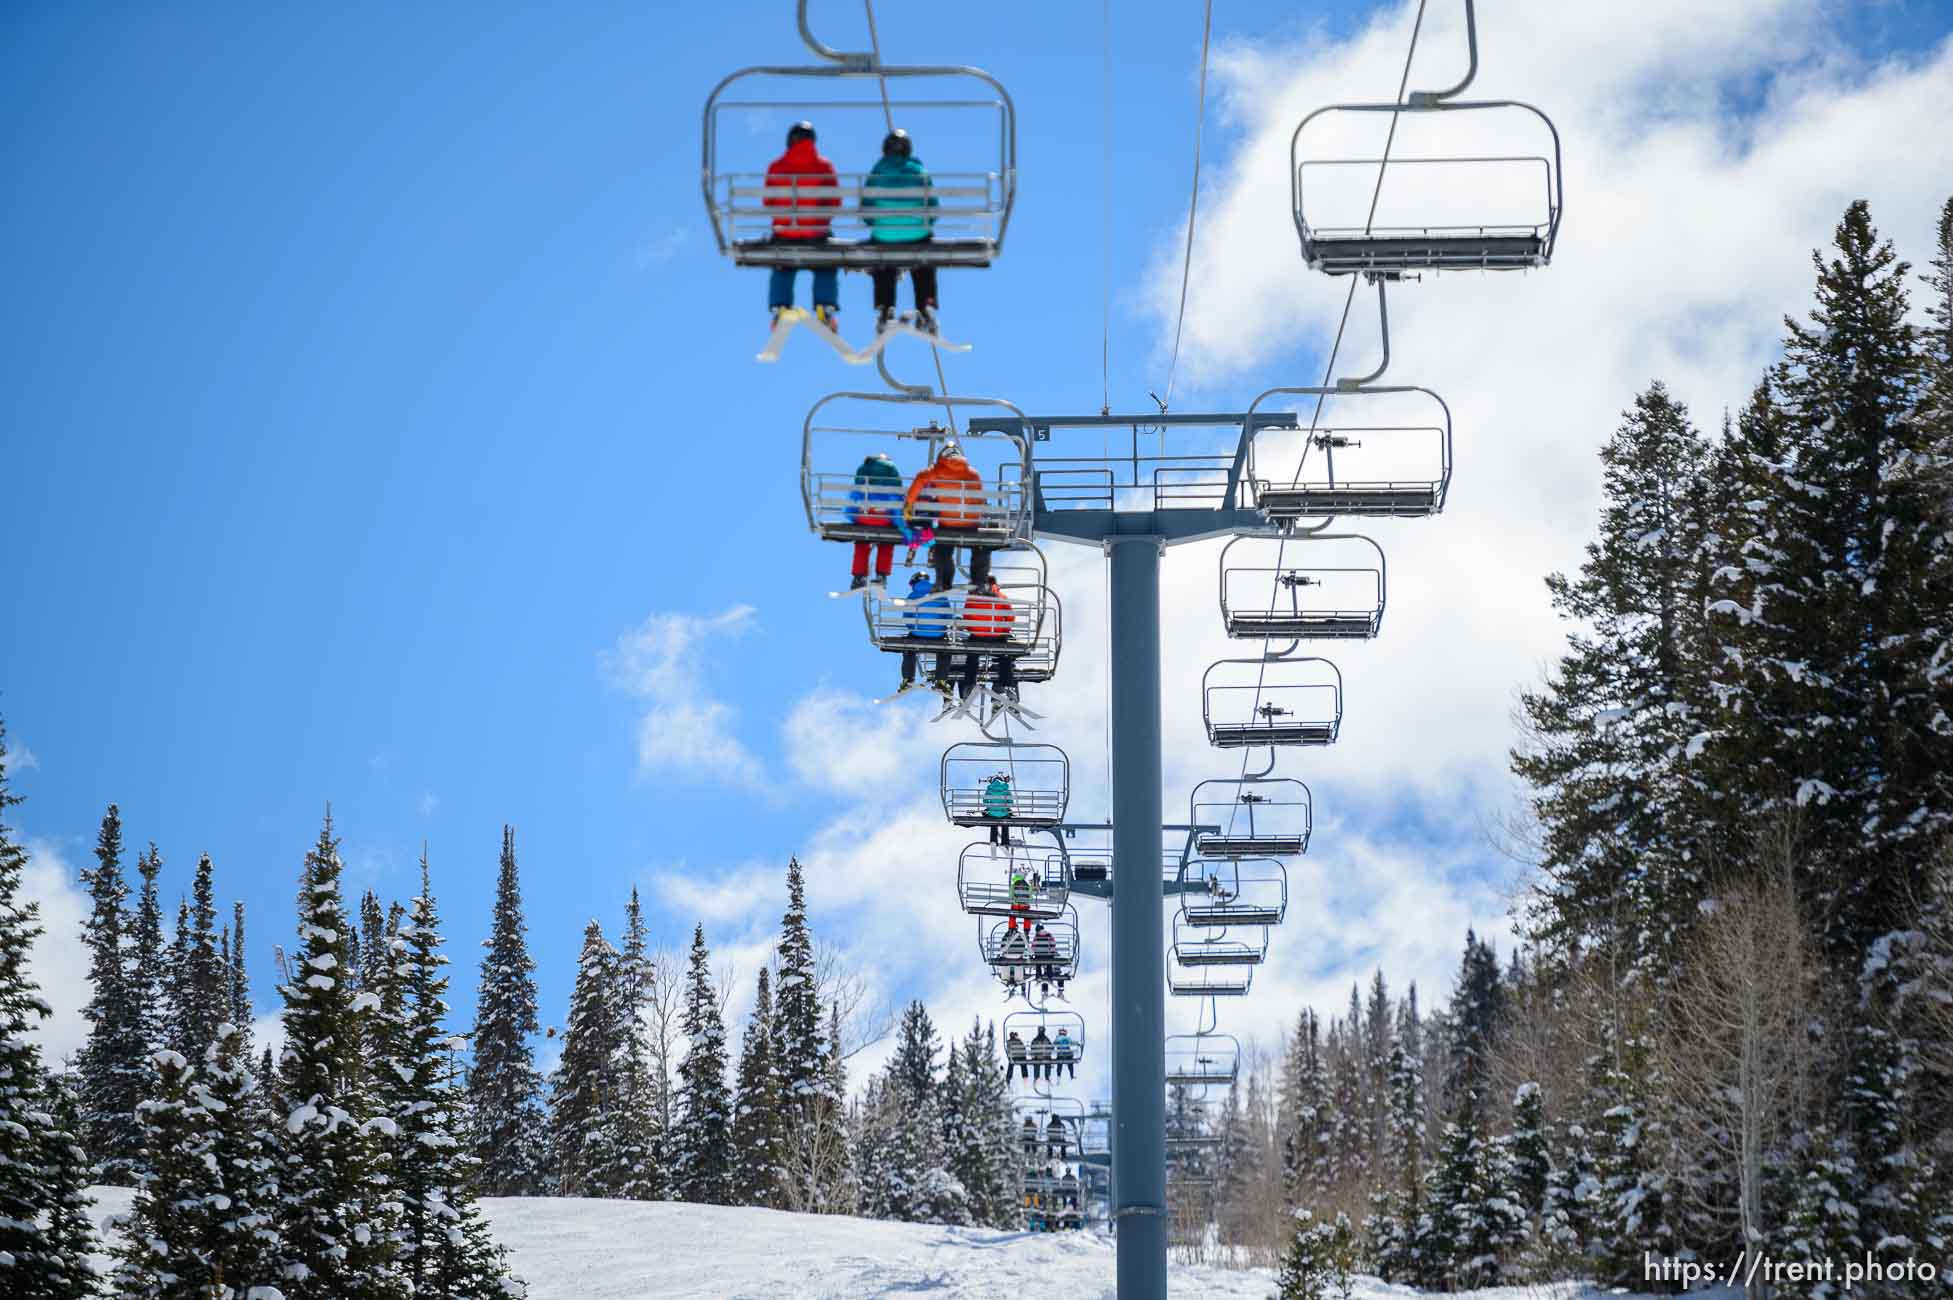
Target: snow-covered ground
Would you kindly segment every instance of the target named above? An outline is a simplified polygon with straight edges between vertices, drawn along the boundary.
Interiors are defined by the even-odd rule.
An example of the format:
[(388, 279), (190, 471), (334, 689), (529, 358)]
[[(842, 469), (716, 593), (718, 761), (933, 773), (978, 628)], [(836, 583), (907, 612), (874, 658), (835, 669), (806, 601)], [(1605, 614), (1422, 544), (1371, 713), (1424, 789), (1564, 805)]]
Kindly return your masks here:
[[(535, 1300), (852, 1300), (925, 1294), (944, 1300), (994, 1300), (998, 1297), (1061, 1296), (1069, 1300), (1114, 1300), (1114, 1255), (1110, 1241), (1093, 1233), (1024, 1234), (683, 1204), (545, 1198), (487, 1199), (482, 1204)], [(1174, 1266), (1171, 1293), (1201, 1300), (1263, 1300), (1275, 1291), (1272, 1271)], [(1513, 1287), (1462, 1293), (1471, 1300), (1573, 1300), (1595, 1292), (1567, 1288)], [(1353, 1300), (1413, 1296), (1417, 1292), (1364, 1278)], [(128, 1191), (97, 1188), (97, 1220), (127, 1209)]]

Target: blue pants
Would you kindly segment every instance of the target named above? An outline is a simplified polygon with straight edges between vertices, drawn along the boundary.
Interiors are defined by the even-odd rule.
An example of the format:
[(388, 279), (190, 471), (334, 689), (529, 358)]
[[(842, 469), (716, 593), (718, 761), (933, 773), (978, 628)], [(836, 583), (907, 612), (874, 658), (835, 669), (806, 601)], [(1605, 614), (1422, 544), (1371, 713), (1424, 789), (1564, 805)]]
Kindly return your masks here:
[[(769, 284), (769, 307), (774, 309), (794, 306), (796, 272), (798, 268), (779, 267), (771, 269)], [(813, 306), (838, 307), (838, 270), (834, 268), (816, 268), (812, 270), (813, 284)]]

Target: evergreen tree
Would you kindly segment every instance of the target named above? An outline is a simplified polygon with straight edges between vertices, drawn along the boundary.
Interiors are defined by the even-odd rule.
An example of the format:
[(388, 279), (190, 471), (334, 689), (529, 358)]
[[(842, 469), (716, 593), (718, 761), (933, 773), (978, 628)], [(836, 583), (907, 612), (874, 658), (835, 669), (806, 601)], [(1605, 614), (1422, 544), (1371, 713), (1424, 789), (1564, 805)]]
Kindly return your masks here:
[(679, 1068), (680, 1130), (675, 1141), (674, 1182), (681, 1199), (699, 1203), (727, 1205), (733, 1203), (731, 1128), (731, 1100), (725, 1083), (726, 1053), (725, 1034), (701, 926), (695, 927), (688, 970), (684, 1027), (688, 1051)]
[(1594, 1139), (1596, 1187), (1594, 1222), (1606, 1230), (1598, 1238), (1597, 1264), (1602, 1280), (1625, 1286), (1641, 1279), (1643, 1255), (1674, 1256), (1679, 1242), (1672, 1224), (1668, 1174), (1662, 1160), (1662, 1126), (1649, 1099), (1662, 1086), (1651, 1062), (1650, 1043), (1631, 1032), (1624, 1030), (1616, 1055), (1597, 1057), (1592, 1067), (1595, 1078), (1591, 1110), (1598, 1116)]
[(377, 992), (384, 977), (384, 969), (391, 956), (387, 935), (386, 911), (377, 895), (370, 889), (363, 892), (359, 907), (360, 938), (358, 951), (355, 957), (356, 979), (361, 990)]
[(951, 1171), (944, 1139), (944, 1121), (935, 1070), (938, 1036), (924, 1005), (916, 1000), (904, 1011), (896, 1051), (889, 1067), (887, 1090), (891, 1110), (890, 1157), (887, 1178), (885, 1216), (908, 1221), (956, 1225), (970, 1222), (967, 1192)]
[(1531, 1216), (1539, 1216), (1544, 1209), (1547, 1188), (1552, 1172), (1549, 1141), (1544, 1119), (1542, 1091), (1537, 1083), (1527, 1082), (1517, 1090), (1513, 1104), (1513, 1129), (1510, 1142), (1510, 1157), (1513, 1177), (1512, 1189), (1523, 1209)]
[(1326, 1066), (1322, 1052), (1319, 1018), (1311, 1008), (1301, 1011), (1283, 1068), (1281, 1114), (1284, 1191), (1291, 1210), (1317, 1203), (1329, 1187), (1331, 1144), (1336, 1125)]
[(659, 1124), (661, 1082), (654, 1067), (645, 1016), (651, 1004), (653, 971), (638, 892), (634, 887), (627, 907), (624, 934), (616, 970), (617, 987), (613, 1000), (619, 1011), (621, 1043), (619, 1103), (612, 1108), (612, 1130), (606, 1144), (615, 1166), (605, 1180), (616, 1197), (648, 1201), (664, 1196), (667, 1185)]
[(198, 1061), (215, 1038), (217, 1026), (226, 1020), (230, 979), (219, 956), (212, 861), (206, 853), (197, 862), (190, 902), (180, 905), (174, 951), (176, 965), (169, 1036), (172, 1048), (187, 1060)]
[(54, 1265), (48, 1280), (56, 1293), (79, 1300), (99, 1293), (98, 1280), (87, 1259), (98, 1246), (92, 1215), (93, 1199), (88, 1191), (94, 1167), (83, 1144), (79, 1100), (64, 1079), (50, 1077), (46, 1097), (49, 1124), (40, 1135), (42, 1180), (48, 1199), (44, 1208), (46, 1250)]
[(86, 1250), (78, 1247), (66, 1228), (72, 1220), (64, 1211), (48, 1224), (40, 1218), (48, 1209), (68, 1206), (74, 1193), (62, 1171), (73, 1165), (61, 1148), (73, 1142), (58, 1125), (48, 1098), (53, 1086), (44, 1069), (31, 1029), (52, 1014), (27, 969), (28, 952), (41, 933), (38, 904), (21, 896), (26, 857), (5, 821), (7, 810), (20, 801), (8, 788), (4, 723), (0, 725), (0, 1294), (25, 1300), (63, 1300), (92, 1293)]
[(790, 860), (787, 870), (788, 906), (784, 915), (778, 953), (779, 976), (775, 990), (775, 1057), (783, 1096), (791, 1107), (802, 1108), (819, 1090), (823, 1049), (821, 1012), (818, 999), (812, 939), (808, 928), (802, 869), (796, 858)]
[(563, 1040), (562, 1059), (551, 1080), (550, 1131), (557, 1194), (568, 1196), (605, 1196), (611, 1191), (606, 1182), (616, 1169), (608, 1143), (615, 1131), (612, 1112), (618, 1100), (619, 1084), (616, 1074), (622, 1047), (618, 1009), (610, 1002), (616, 986), (617, 954), (604, 937), (600, 923), (593, 919), (587, 924)]
[(143, 882), (134, 921), (132, 951), (128, 971), (128, 987), (145, 1050), (144, 1055), (167, 1046), (168, 994), (168, 955), (162, 935), (162, 916), (157, 881), (161, 868), (161, 857), (153, 842), (138, 860), (138, 869)]
[(230, 952), (227, 974), (228, 984), (228, 1017), (240, 1040), (243, 1054), (247, 1059), (252, 1055), (251, 1033), (254, 1017), (245, 957), (245, 905), (241, 900), (234, 902)]
[(763, 966), (759, 972), (755, 1003), (742, 1044), (733, 1108), (734, 1183), (742, 1204), (779, 1208), (780, 1195), (776, 1180), (782, 1160), (780, 1140), (779, 1085), (772, 1052), (773, 1018), (769, 973)]
[(1468, 1097), (1481, 1111), (1490, 1079), (1492, 1054), (1505, 1018), (1505, 991), (1494, 950), (1468, 930), (1464, 957), (1450, 1007), (1451, 1030), (1450, 1057), (1444, 1089), (1455, 1105)]
[(467, 1079), (474, 1153), (480, 1162), (482, 1194), (494, 1196), (532, 1195), (542, 1191), (545, 1136), (540, 1077), (534, 1066), (530, 1037), (539, 1031), (533, 961), (528, 953), (515, 855), (513, 827), (504, 826), (491, 935), (485, 940), (472, 1041), (473, 1063)]
[(276, 1211), (279, 1188), (268, 1140), (256, 1126), (259, 1081), (250, 1070), (241, 1037), (226, 1023), (220, 1025), (199, 1070), (167, 1049), (152, 1056), (157, 1078), (153, 1096), (141, 1104), (146, 1164), (118, 1252), (117, 1294), (156, 1300), (204, 1300), (261, 1296), (276, 1283), (280, 1264)]
[(1428, 1208), (1419, 1225), (1418, 1246), (1423, 1285), (1462, 1288), (1497, 1285), (1503, 1279), (1505, 1260), (1525, 1238), (1524, 1213), (1508, 1193), (1505, 1172), (1498, 1148), (1488, 1141), (1477, 1097), (1468, 1092), (1453, 1121), (1445, 1127), (1426, 1191)]
[(465, 1100), (444, 1023), (448, 1012), (446, 959), (427, 858), (422, 852), (420, 889), (409, 914), (386, 941), (395, 959), (379, 968), (381, 1006), (388, 1028), (382, 1039), (385, 1049), (375, 1076), (383, 1112), (393, 1120), (391, 1179), (400, 1207), (395, 1243), (401, 1273), (414, 1300), (474, 1300), (522, 1294), (521, 1286), (509, 1277), (505, 1251), (493, 1241), (475, 1198), (479, 1164), (463, 1144)]
[(101, 823), (95, 854), (97, 866), (82, 873), (91, 899), (91, 911), (83, 927), (83, 942), (88, 950), (92, 996), (83, 1013), (91, 1028), (78, 1062), (82, 1131), (88, 1153), (98, 1166), (100, 1182), (120, 1186), (133, 1182), (142, 1138), (135, 1112), (146, 1087), (142, 1064), (148, 1052), (138, 1007), (129, 981), (126, 903), (129, 891), (121, 869), (122, 833), (118, 808), (110, 803)]
[(360, 1051), (368, 1039), (367, 1020), (378, 999), (356, 994), (347, 981), (350, 922), (340, 896), (341, 864), (328, 813), (314, 848), (306, 856), (299, 897), (299, 944), (283, 993), (285, 1042), (280, 1072), (288, 1113), (278, 1134), (277, 1164), (286, 1300), (388, 1300), (400, 1294), (391, 1265), (395, 1228), (382, 1136), (398, 1131), (392, 1117), (376, 1116)]

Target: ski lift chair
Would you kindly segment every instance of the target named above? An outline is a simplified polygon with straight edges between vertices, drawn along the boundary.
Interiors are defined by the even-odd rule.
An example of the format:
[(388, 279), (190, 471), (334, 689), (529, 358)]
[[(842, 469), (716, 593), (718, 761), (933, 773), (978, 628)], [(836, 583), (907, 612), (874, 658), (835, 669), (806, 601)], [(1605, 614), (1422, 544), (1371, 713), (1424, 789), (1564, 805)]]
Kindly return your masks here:
[[(1053, 1041), (1061, 1028), (1068, 1032), (1068, 1054), (1061, 1057), (1054, 1054), (1047, 1060), (1053, 1065), (1082, 1062), (1085, 1049), (1085, 1027), (1083, 1019), (1077, 1012), (1065, 1010), (1030, 1009), (1010, 1012), (1004, 1019), (1003, 1032), (1006, 1042), (1011, 1031), (1016, 1031), (1027, 1048), (1041, 1027)], [(1034, 1068), (1045, 1061), (1040, 1058), (1032, 1058), (1030, 1062)]]
[(1033, 923), (1044, 927), (1053, 939), (1052, 955), (1042, 960), (1032, 954), (1028, 943), (1021, 949), (1005, 943), (1010, 933), (1010, 920), (991, 921), (979, 929), (979, 953), (985, 964), (1000, 973), (1007, 968), (1017, 967), (1029, 971), (1050, 968), (1056, 971), (1050, 978), (1067, 981), (1075, 979), (1079, 956), (1079, 936), (1076, 910), (1068, 907), (1062, 916)]
[[(1339, 516), (1371, 518), (1420, 518), (1443, 511), (1452, 471), (1452, 418), (1447, 403), (1429, 388), (1401, 385), (1275, 388), (1257, 398), (1250, 415), (1263, 399), (1276, 394), (1318, 397), (1321, 401), (1309, 424), (1271, 426), (1250, 420), (1246, 474), (1253, 488), (1255, 507), (1270, 521)], [(1383, 595), (1380, 562), (1377, 583), (1378, 623)]]
[(1207, 890), (1189, 890), (1182, 895), (1181, 915), (1188, 925), (1200, 927), (1239, 927), (1280, 925), (1285, 916), (1287, 897), (1286, 870), (1277, 860), (1265, 859), (1241, 859), (1193, 860), (1186, 864), (1182, 878), (1190, 884), (1205, 880)]
[(1170, 952), (1167, 973), (1168, 992), (1175, 996), (1199, 998), (1232, 997), (1245, 996), (1251, 990), (1253, 969), (1245, 967), (1205, 966), (1190, 968), (1179, 965), (1178, 951)]
[(1238, 1075), (1240, 1048), (1238, 1040), (1231, 1035), (1211, 1033), (1168, 1035), (1165, 1041), (1166, 1084), (1187, 1087), (1224, 1086), (1234, 1083)]
[(1219, 825), (1220, 832), (1196, 832), (1194, 851), (1203, 858), (1287, 857), (1306, 853), (1312, 831), (1312, 795), (1305, 783), (1291, 778), (1249, 777), (1202, 781), (1193, 789), (1190, 822), (1195, 825)]
[(1268, 952), (1269, 930), (1268, 926), (1232, 926), (1218, 927), (1196, 924), (1188, 920), (1184, 909), (1174, 917), (1169, 957), (1171, 961), (1188, 970), (1204, 967), (1254, 967), (1264, 963)]
[[(1560, 137), (1550, 118), (1529, 104), (1511, 100), (1451, 101), (1421, 92), (1403, 103), (1334, 104), (1303, 117), (1291, 137), (1292, 212), (1305, 263), (1312, 269), (1332, 275), (1371, 273), (1392, 276), (1462, 270), (1525, 270), (1550, 264), (1564, 207)], [(1386, 131), (1394, 126), (1396, 138), (1386, 146)]]
[(1052, 745), (999, 742), (962, 742), (947, 748), (940, 762), (940, 790), (945, 814), (953, 824), (966, 827), (1051, 827), (1063, 820), (1069, 795), (1069, 763), (1064, 751)]
[(1223, 659), (1210, 666), (1203, 678), (1203, 715), (1210, 744), (1222, 749), (1264, 746), (1327, 746), (1338, 740), (1343, 711), (1341, 675), (1333, 663), (1323, 658)]
[[(1219, 597), (1226, 634), (1235, 639), (1364, 640), (1378, 636), (1385, 606), (1385, 564), (1382, 549), (1368, 537), (1311, 535), (1279, 538), (1237, 536), (1221, 550)], [(1375, 551), (1376, 565), (1325, 566), (1317, 558), (1325, 549), (1336, 550), (1341, 542), (1360, 542)]]
[[(731, 73), (713, 88), (702, 111), (702, 191), (718, 248), (740, 266), (864, 270), (886, 267), (988, 267), (1001, 252), (1016, 193), (1015, 107), (1000, 82), (975, 67), (882, 65), (874, 56), (828, 55), (841, 61), (815, 66), (757, 66)], [(850, 169), (851, 160), (877, 160), (889, 120), (913, 133), (918, 157), (933, 160), (927, 188), (867, 187), (867, 171)], [(764, 168), (794, 122), (813, 120), (822, 154), (838, 162), (834, 178), (769, 177)], [(928, 222), (928, 238), (909, 242), (877, 242), (872, 238), (877, 221)], [(776, 238), (777, 217), (809, 225), (815, 218), (826, 223), (825, 238)]]
[[(934, 528), (934, 540), (956, 546), (1001, 550), (1029, 537), (1029, 498), (1024, 489), (1030, 464), (1028, 444), (1022, 436), (1008, 431), (959, 431), (940, 422), (938, 416), (961, 407), (1018, 408), (1000, 399), (926, 396), (910, 393), (842, 393), (830, 394), (816, 402), (803, 421), (801, 480), (803, 503), (810, 529), (825, 541), (905, 544), (900, 522), (904, 499), (916, 475), (933, 462), (944, 441), (955, 440), (982, 484), (936, 503), (936, 519), (914, 521)], [(857, 482), (857, 473), (869, 454), (882, 453), (896, 462), (900, 483)]]
[[(1020, 843), (1001, 846), (979, 841), (966, 846), (958, 857), (958, 890), (960, 903), (967, 914), (986, 917), (1017, 917), (1021, 920), (1049, 921), (1066, 915), (1070, 891), (1070, 875), (1066, 855)], [(1020, 873), (1037, 883), (1026, 894), (1012, 895), (1011, 877)]]

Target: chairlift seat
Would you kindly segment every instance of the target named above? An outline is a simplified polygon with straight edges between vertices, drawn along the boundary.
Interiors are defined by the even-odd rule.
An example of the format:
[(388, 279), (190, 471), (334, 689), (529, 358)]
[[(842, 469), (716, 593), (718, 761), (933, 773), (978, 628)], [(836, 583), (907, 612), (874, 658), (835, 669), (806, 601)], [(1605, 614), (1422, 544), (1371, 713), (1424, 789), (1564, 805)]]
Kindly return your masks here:
[(1304, 258), (1310, 269), (1336, 275), (1365, 272), (1406, 273), (1464, 270), (1516, 270), (1543, 267), (1548, 263), (1547, 241), (1536, 231), (1521, 233), (1461, 232), (1405, 234), (1397, 231), (1356, 238), (1339, 232), (1327, 235), (1305, 234), (1302, 243)]
[(1441, 512), (1444, 501), (1444, 484), (1440, 482), (1357, 482), (1332, 485), (1258, 485), (1255, 502), (1263, 515), (1270, 519), (1282, 519), (1327, 516), (1410, 518), (1428, 517)]
[(1169, 965), (1167, 984), (1169, 992), (1176, 996), (1201, 998), (1212, 997), (1240, 997), (1248, 994), (1252, 984), (1252, 970), (1243, 968), (1206, 967), (1197, 976), (1176, 973)]
[(979, 881), (965, 881), (962, 890), (962, 909), (971, 916), (1014, 917), (1036, 921), (1054, 919), (1064, 914), (1066, 905), (1064, 892), (1035, 891), (1026, 899), (1013, 899), (1008, 885)]
[(988, 268), (998, 255), (997, 241), (989, 239), (929, 239), (903, 243), (865, 240), (800, 240), (765, 238), (739, 241), (730, 248), (735, 265), (752, 267), (869, 270), (891, 267), (943, 267)]
[(1242, 748), (1265, 746), (1326, 746), (1334, 743), (1338, 737), (1339, 721), (1300, 719), (1291, 721), (1264, 720), (1247, 723), (1209, 723), (1210, 742), (1217, 748)]
[(1196, 850), (1202, 857), (1234, 859), (1253, 857), (1279, 857), (1300, 855), (1306, 851), (1307, 837), (1303, 835), (1277, 834), (1204, 835), (1197, 837)]
[(1172, 961), (1184, 967), (1234, 967), (1260, 965), (1265, 961), (1266, 948), (1234, 941), (1211, 942), (1176, 944), (1172, 950)]
[(1182, 906), (1188, 924), (1205, 927), (1224, 926), (1263, 926), (1279, 924), (1283, 918), (1283, 911), (1277, 907), (1261, 904), (1199, 902), (1189, 900)]
[[(963, 548), (993, 550), (1008, 548), (1014, 545), (1012, 516), (1001, 514), (970, 528), (940, 528), (935, 530), (935, 541)], [(824, 540), (843, 542), (900, 543), (904, 540), (901, 530), (893, 525), (878, 525), (840, 520), (822, 519), (818, 525), (818, 534)]]
[(1288, 639), (1367, 640), (1376, 636), (1380, 620), (1376, 612), (1230, 610), (1227, 616), (1226, 630), (1230, 636), (1241, 639), (1284, 638)]

